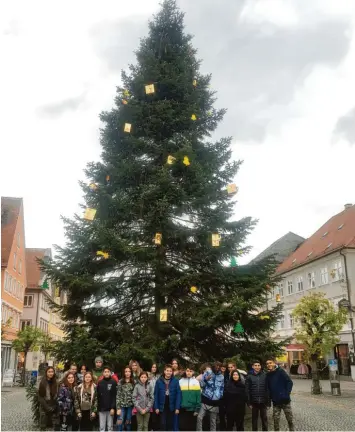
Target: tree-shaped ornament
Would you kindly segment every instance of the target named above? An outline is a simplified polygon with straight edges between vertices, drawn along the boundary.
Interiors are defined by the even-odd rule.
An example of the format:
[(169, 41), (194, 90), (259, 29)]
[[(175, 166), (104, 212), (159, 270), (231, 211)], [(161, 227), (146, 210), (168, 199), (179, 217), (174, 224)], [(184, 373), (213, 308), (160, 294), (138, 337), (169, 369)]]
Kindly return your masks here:
[(49, 289), (48, 279), (45, 279), (43, 283), (42, 284), (41, 288), (47, 290), (45, 289)]
[(238, 334), (240, 333), (244, 333), (244, 329), (241, 323), (239, 321), (235, 326), (233, 331)]

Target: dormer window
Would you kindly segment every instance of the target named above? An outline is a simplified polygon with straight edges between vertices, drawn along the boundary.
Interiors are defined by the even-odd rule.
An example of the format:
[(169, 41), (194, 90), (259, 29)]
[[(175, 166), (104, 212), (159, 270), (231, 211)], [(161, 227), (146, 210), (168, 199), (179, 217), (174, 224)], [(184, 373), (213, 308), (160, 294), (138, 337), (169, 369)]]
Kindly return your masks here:
[(329, 243), (326, 248), (327, 249), (331, 247), (332, 243)]
[(308, 258), (312, 255), (313, 251), (312, 251), (307, 255), (307, 259)]
[(325, 232), (322, 236), (323, 239), (328, 233), (329, 232)]
[(342, 229), (344, 225), (344, 223), (342, 224), (338, 227), (338, 230)]

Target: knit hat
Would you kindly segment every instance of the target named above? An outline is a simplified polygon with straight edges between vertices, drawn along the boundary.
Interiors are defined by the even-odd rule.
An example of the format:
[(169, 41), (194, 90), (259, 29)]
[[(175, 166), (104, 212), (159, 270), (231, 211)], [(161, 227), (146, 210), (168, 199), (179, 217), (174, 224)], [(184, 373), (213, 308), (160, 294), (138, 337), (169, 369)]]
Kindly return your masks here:
[(99, 356), (95, 358), (95, 363), (99, 361), (103, 363), (103, 358), (100, 356)]

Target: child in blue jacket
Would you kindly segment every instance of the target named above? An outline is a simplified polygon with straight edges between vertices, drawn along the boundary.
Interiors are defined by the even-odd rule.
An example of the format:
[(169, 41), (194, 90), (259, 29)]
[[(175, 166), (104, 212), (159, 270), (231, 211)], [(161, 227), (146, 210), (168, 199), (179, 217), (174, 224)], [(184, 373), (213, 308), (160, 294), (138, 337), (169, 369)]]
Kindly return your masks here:
[(179, 382), (173, 375), (173, 370), (171, 365), (166, 365), (164, 369), (164, 374), (156, 382), (154, 394), (154, 409), (156, 413), (160, 418), (160, 430), (165, 431), (174, 431), (174, 416), (179, 414), (181, 405), (182, 396)]

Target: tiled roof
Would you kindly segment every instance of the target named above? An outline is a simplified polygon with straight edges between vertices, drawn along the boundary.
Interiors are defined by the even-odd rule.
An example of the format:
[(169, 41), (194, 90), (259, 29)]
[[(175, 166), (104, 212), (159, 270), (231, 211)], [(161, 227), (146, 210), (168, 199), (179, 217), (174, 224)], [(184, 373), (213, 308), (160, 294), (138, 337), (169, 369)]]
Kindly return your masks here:
[(7, 266), (8, 261), (15, 234), (17, 222), (21, 209), (23, 202), (22, 198), (1, 197), (1, 266)]
[(40, 282), (41, 276), (41, 272), (37, 262), (36, 258), (42, 259), (45, 255), (48, 249), (38, 249), (26, 248), (26, 260), (27, 282), (27, 288), (38, 288)]
[(310, 237), (292, 254), (278, 266), (277, 273), (283, 273), (292, 269), (293, 268), (312, 261), (333, 251), (346, 247), (351, 248), (355, 248), (355, 205), (347, 205), (347, 207), (341, 212), (330, 219)]
[(277, 240), (273, 243), (256, 257), (250, 263), (254, 263), (261, 260), (266, 257), (271, 255), (275, 255), (276, 261), (281, 263), (283, 261), (293, 252), (294, 252), (305, 239), (305, 238), (291, 232), (289, 232)]

